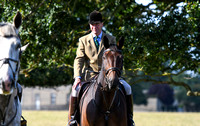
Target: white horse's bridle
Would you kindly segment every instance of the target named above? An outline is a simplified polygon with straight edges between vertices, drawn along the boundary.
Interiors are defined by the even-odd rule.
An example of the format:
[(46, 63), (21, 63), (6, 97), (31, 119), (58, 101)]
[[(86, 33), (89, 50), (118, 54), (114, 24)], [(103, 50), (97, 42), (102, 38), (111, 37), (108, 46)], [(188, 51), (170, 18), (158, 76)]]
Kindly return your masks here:
[[(19, 64), (19, 62), (21, 61), (10, 58), (3, 58), (5, 59), (0, 59), (0, 61), (4, 61), (3, 62), (0, 68), (1, 70), (1, 68), (4, 64), (8, 64), (11, 69), (13, 74), (13, 78), (15, 79), (11, 80), (14, 82), (14, 86), (16, 89), (16, 83), (17, 79), (16, 81), (16, 75), (19, 71), (19, 67), (20, 69)], [(16, 70), (14, 71), (10, 63), (10, 61), (17, 63), (16, 64)], [(1, 81), (1, 80), (0, 79), (0, 81)]]
[[(18, 87), (16, 86), (17, 84), (16, 85), (17, 81), (16, 76), (18, 73), (20, 69), (20, 59), (22, 51), (21, 50), (21, 43), (19, 49), (20, 50), (19, 53), (19, 59), (18, 60), (11, 58), (6, 58), (0, 59), (0, 61), (3, 61), (2, 65), (0, 66), (0, 70), (4, 64), (8, 64), (12, 71), (13, 76), (13, 80), (12, 80), (14, 84), (14, 88)], [(11, 65), (10, 62), (11, 61), (15, 63), (16, 63), (16, 69), (14, 70)], [(15, 37), (19, 38), (20, 41), (20, 36), (18, 35), (19, 36), (14, 36)], [(0, 84), (2, 80), (0, 78)], [(12, 36), (10, 36), (8, 37), (14, 37)]]
[[(16, 90), (17, 86), (17, 79), (16, 77), (20, 69), (20, 63), (21, 51), (22, 53), (21, 49), (21, 45), (19, 48), (20, 52), (19, 50), (19, 57), (18, 61), (17, 59), (10, 58), (6, 58), (0, 59), (0, 61), (1, 61), (3, 62), (0, 67), (0, 69), (4, 66), (2, 65), (8, 64), (11, 69), (13, 76), (12, 84), (13, 83), (14, 83), (14, 87)], [(14, 99), (16, 107), (14, 115), (6, 124), (5, 122), (5, 118), (4, 116), (2, 121), (1, 119), (0, 126), (6, 126), (10, 125), (16, 116), (17, 115), (18, 107), (17, 97), (16, 95)], [(12, 67), (10, 62), (12, 62), (16, 63), (16, 68), (14, 71), (13, 67)], [(0, 84), (2, 80), (0, 78)], [(8, 103), (9, 105), (10, 101), (10, 99)], [(13, 92), (12, 90), (11, 93)]]

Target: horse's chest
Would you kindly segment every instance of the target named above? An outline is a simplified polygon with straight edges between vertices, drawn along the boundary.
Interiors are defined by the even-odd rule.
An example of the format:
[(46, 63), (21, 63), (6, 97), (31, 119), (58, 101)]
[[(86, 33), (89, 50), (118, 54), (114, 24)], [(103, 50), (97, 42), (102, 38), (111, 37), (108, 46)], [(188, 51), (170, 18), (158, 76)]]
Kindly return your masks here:
[(92, 125), (99, 126), (105, 126), (105, 123), (111, 124), (114, 126), (121, 126), (122, 120), (126, 120), (126, 108), (124, 102), (119, 102), (120, 97), (116, 97), (116, 98), (114, 101), (114, 103), (110, 110), (109, 110), (105, 108), (105, 104), (102, 103), (97, 100), (98, 99), (96, 95), (98, 94), (91, 93), (87, 93), (85, 97), (88, 97), (84, 99), (84, 102), (82, 108), (82, 113), (81, 111), (82, 117), (82, 122), (87, 122), (89, 126), (94, 126)]

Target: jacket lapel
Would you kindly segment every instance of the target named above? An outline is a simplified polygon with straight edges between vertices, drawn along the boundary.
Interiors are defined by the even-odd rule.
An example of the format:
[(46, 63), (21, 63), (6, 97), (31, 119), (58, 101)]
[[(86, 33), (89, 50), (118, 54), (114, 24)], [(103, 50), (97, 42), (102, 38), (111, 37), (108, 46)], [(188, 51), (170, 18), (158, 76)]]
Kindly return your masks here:
[(93, 38), (92, 33), (90, 33), (88, 41), (91, 45), (92, 49), (94, 49), (96, 54), (97, 54), (97, 51), (95, 43)]

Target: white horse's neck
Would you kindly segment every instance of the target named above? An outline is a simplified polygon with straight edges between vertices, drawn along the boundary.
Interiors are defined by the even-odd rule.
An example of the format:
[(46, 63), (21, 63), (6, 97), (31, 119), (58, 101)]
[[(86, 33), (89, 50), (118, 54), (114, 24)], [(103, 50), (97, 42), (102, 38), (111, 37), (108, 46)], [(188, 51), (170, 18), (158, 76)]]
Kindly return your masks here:
[(8, 120), (14, 116), (16, 112), (16, 108), (18, 103), (17, 102), (19, 101), (15, 101), (19, 99), (15, 99), (16, 93), (16, 91), (14, 91), (13, 94), (9, 95), (0, 95), (0, 123), (4, 120), (5, 122), (5, 119)]
[(0, 100), (1, 98), (0, 103), (0, 114), (1, 112), (0, 116), (4, 115), (6, 109), (9, 103), (11, 95), (0, 95)]

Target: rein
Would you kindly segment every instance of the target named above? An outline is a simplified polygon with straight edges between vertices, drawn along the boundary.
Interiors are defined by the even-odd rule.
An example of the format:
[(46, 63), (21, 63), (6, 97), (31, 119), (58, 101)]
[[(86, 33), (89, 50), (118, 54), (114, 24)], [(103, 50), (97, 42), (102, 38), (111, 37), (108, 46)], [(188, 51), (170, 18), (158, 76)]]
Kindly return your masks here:
[[(102, 108), (98, 105), (97, 104), (94, 99), (93, 101), (93, 105), (94, 103), (95, 107), (96, 105), (100, 113), (101, 112), (104, 116), (105, 122), (105, 126), (108, 126), (109, 115), (110, 115), (112, 111), (111, 108), (113, 105), (114, 101), (116, 98), (117, 92), (119, 89), (119, 88), (118, 86), (114, 93), (114, 95), (112, 99), (111, 103), (109, 106), (107, 103), (106, 97), (104, 91), (102, 89), (101, 85), (100, 85), (96, 82), (100, 88), (101, 91), (103, 96), (103, 100), (105, 101), (106, 105), (106, 111), (103, 111), (99, 108)], [(118, 108), (120, 104), (120, 100), (117, 105)]]
[[(108, 125), (109, 115), (111, 112), (111, 108), (113, 104), (116, 97), (116, 94), (118, 90), (118, 87), (116, 91), (115, 89), (114, 95), (112, 99), (112, 101), (109, 107), (108, 106), (106, 98), (104, 93), (102, 90), (103, 97), (107, 107), (107, 109), (105, 113), (104, 112), (105, 118), (106, 123), (105, 121), (106, 126)], [(119, 101), (118, 105), (118, 107), (120, 103)]]

